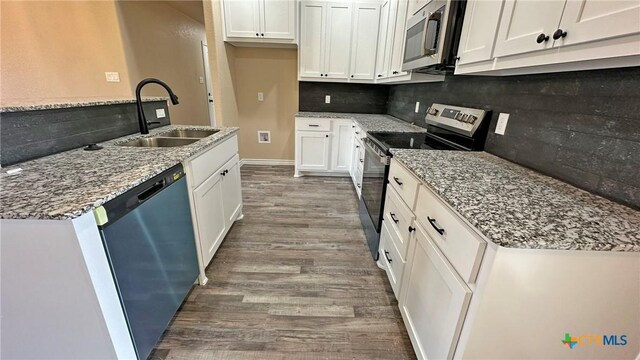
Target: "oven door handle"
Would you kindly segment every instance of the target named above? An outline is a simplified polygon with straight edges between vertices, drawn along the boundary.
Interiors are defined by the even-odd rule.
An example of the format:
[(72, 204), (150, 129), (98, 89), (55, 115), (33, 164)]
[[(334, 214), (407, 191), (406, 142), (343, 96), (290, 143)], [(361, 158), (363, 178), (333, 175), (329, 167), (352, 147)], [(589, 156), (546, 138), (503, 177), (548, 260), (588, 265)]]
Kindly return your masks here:
[(386, 156), (379, 155), (369, 144), (365, 142), (364, 144), (366, 152), (366, 155), (370, 155), (372, 156), (378, 161), (384, 165), (389, 165), (390, 159), (390, 157), (385, 155)]

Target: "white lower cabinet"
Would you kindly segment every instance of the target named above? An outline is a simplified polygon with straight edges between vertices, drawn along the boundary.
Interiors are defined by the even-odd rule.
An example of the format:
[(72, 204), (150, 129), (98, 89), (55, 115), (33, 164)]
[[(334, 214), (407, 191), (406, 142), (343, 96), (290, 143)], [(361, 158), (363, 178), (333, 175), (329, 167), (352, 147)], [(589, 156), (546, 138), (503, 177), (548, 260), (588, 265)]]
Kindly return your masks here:
[(204, 270), (208, 265), (234, 222), (242, 216), (242, 200), (237, 137), (235, 134), (215, 146), (185, 161), (194, 230), (199, 261), (200, 273), (199, 281), (202, 286), (207, 280), (204, 274)]
[(296, 163), (296, 175), (301, 171), (325, 171), (329, 170), (329, 160), (330, 134), (327, 132), (301, 131), (297, 131), (295, 144), (296, 148), (295, 165)]
[(350, 119), (320, 118), (314, 118), (296, 117), (295, 156), (295, 176), (301, 176), (306, 174), (321, 175), (348, 175), (352, 173), (352, 165), (354, 134), (354, 121)]
[(352, 145), (354, 141), (353, 136), (353, 120), (333, 120), (332, 125), (333, 133), (331, 147), (331, 171), (338, 171), (349, 172), (350, 170), (352, 158)]
[(400, 310), (418, 358), (425, 359), (452, 359), (471, 297), (471, 290), (459, 276), (434, 243), (417, 224), (416, 235), (412, 237), (399, 302)]
[(395, 244), (396, 240), (392, 237), (396, 234), (387, 227), (387, 220), (385, 219), (382, 224), (380, 236), (379, 254), (379, 258), (385, 269), (395, 295), (398, 298), (401, 292), (402, 277), (405, 266), (405, 262), (399, 252)]

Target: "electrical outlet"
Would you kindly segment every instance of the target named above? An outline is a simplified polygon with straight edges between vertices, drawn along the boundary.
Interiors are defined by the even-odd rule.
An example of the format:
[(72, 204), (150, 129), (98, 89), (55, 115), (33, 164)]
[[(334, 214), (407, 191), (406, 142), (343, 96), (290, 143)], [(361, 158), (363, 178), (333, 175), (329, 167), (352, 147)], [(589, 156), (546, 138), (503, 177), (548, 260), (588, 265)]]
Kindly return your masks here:
[(156, 118), (162, 118), (166, 117), (165, 110), (162, 108), (158, 109), (156, 109)]
[(204, 77), (200, 76), (199, 78), (199, 82), (200, 84), (204, 84)]
[(505, 133), (509, 117), (509, 114), (505, 113), (500, 113), (499, 115), (497, 124), (494, 132), (497, 134), (502, 135)]
[(264, 101), (264, 96), (263, 92), (258, 92), (257, 95), (258, 102), (259, 101), (261, 102)]
[(325, 98), (325, 103), (328, 104), (331, 102), (331, 97), (330, 95), (326, 95)]
[(106, 80), (108, 82), (120, 82), (119, 73), (117, 72), (105, 72)]
[(415, 105), (415, 113), (418, 113), (419, 111), (420, 102), (416, 102)]

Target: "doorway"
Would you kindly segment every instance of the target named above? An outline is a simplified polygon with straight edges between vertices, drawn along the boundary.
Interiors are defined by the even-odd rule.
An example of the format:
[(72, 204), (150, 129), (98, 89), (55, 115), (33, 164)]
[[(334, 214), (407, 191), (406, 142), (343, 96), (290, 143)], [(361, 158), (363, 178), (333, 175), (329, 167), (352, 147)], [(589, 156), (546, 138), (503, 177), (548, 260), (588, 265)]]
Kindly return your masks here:
[(208, 48), (207, 44), (201, 42), (203, 65), (205, 77), (206, 92), (207, 98), (210, 126), (216, 126), (215, 117), (214, 105), (214, 101), (212, 91), (212, 83), (209, 63)]

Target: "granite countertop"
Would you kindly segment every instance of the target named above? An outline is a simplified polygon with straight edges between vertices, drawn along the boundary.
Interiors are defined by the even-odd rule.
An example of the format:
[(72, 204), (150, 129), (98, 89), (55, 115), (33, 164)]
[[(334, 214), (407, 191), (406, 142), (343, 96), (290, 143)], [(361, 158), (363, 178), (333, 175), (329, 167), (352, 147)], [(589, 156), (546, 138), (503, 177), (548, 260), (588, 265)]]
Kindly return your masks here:
[[(97, 106), (123, 104), (132, 103), (136, 103), (136, 99), (127, 98), (117, 99), (105, 98), (107, 99), (91, 99), (83, 101), (65, 102), (58, 102), (54, 101), (44, 104), (12, 105), (4, 106), (0, 107), (0, 113), (42, 110), (70, 108), (80, 107)], [(165, 101), (169, 100), (168, 97), (142, 97), (142, 102)]]
[(401, 120), (392, 116), (383, 114), (368, 114), (346, 113), (318, 112), (298, 112), (295, 117), (327, 118), (336, 119), (349, 119), (354, 120), (367, 132), (426, 132), (426, 129)]
[(640, 212), (579, 189), (571, 185), (533, 171), (485, 152), (473, 152), (391, 149), (392, 154), (444, 200), (488, 239), (498, 245), (508, 248), (640, 252)]
[[(214, 129), (207, 126), (174, 126), (161, 127), (151, 130), (149, 135), (134, 134), (102, 143), (103, 149), (96, 151), (72, 150), (3, 168), (0, 177), (0, 219), (72, 219), (88, 212), (167, 169), (202, 151), (206, 148), (227, 138), (238, 131), (237, 127), (219, 128), (219, 132), (189, 145), (176, 147), (152, 148), (116, 146), (121, 142), (137, 138), (157, 135), (175, 129)], [(22, 172), (17, 175), (10, 176), (5, 171), (22, 167)]]

